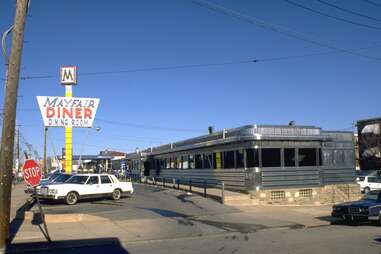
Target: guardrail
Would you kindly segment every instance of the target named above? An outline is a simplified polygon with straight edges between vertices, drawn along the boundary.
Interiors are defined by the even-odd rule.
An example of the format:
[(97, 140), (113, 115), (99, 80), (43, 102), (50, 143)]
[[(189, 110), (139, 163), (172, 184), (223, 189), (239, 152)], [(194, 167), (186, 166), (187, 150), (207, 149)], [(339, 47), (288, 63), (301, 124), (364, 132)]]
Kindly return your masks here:
[[(186, 190), (191, 193), (200, 193), (200, 191), (194, 191), (195, 188), (202, 190), (201, 194), (205, 198), (209, 196), (218, 197), (223, 205), (225, 202), (225, 185), (224, 181), (217, 181), (212, 182), (204, 180), (194, 179), (177, 178), (159, 177), (154, 177), (146, 176), (143, 178), (136, 176), (131, 176), (131, 179), (136, 182), (144, 183), (145, 184), (160, 185), (165, 188), (170, 187), (174, 189), (182, 190)], [(217, 189), (219, 193), (208, 193), (207, 189), (212, 189), (216, 190)], [(184, 186), (187, 188), (180, 188)]]

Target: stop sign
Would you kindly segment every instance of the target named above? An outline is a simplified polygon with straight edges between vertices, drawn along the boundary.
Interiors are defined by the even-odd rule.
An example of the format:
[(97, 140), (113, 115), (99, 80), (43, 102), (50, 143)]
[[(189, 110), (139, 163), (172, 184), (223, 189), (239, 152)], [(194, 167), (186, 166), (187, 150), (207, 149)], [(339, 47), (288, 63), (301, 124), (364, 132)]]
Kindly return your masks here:
[(30, 159), (25, 161), (23, 168), (24, 181), (33, 187), (39, 185), (41, 179), (41, 175), (40, 166), (33, 160)]

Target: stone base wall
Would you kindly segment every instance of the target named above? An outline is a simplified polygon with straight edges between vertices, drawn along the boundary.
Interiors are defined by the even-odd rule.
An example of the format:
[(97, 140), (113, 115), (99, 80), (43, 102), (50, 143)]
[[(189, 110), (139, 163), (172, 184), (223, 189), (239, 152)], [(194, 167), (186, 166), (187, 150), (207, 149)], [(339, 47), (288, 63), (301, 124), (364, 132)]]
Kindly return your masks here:
[(331, 204), (341, 202), (352, 201), (360, 199), (362, 195), (361, 196), (360, 186), (357, 184), (336, 184), (332, 185), (328, 185), (320, 187), (302, 188), (283, 189), (261, 190), (253, 192), (250, 192), (252, 198), (259, 200), (260, 203), (265, 204)]

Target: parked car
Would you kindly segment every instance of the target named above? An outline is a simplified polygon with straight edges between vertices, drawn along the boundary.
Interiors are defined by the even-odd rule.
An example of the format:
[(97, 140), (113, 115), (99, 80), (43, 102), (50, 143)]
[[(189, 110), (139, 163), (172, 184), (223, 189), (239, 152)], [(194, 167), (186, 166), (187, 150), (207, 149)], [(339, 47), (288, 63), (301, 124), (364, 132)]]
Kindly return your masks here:
[(373, 176), (358, 176), (356, 180), (357, 180), (357, 182), (360, 186), (361, 190), (365, 193), (367, 193), (372, 190), (381, 190), (381, 180), (380, 176), (376, 175), (371, 175)]
[(333, 206), (332, 211), (332, 217), (344, 220), (349, 222), (366, 221), (378, 221), (381, 225), (381, 190), (371, 191), (365, 194), (363, 198), (357, 201), (353, 202), (347, 202), (339, 204)]
[[(43, 185), (58, 184), (63, 183), (67, 180), (72, 176), (71, 174), (59, 173), (52, 175), (52, 177), (44, 179), (43, 178), (40, 182), (40, 185), (35, 188), (37, 188), (37, 192), (41, 185)], [(27, 185), (25, 192), (28, 193), (33, 193), (33, 187), (32, 187), (29, 185)]]
[(75, 205), (79, 199), (102, 197), (110, 197), (116, 200), (120, 199), (124, 194), (133, 194), (133, 187), (131, 182), (120, 182), (114, 175), (104, 174), (80, 174), (70, 177), (65, 183), (59, 184), (52, 184), (41, 186), (40, 190), (37, 193), (41, 199), (52, 199), (57, 200), (62, 199), (69, 205)]

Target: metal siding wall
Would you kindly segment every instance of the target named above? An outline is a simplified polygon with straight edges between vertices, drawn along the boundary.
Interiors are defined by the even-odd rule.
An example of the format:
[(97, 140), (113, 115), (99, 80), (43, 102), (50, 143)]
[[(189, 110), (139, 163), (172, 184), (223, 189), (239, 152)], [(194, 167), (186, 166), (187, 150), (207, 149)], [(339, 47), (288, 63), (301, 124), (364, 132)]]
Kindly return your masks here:
[(280, 188), (284, 188), (316, 186), (320, 186), (320, 175), (318, 167), (287, 167), (283, 168), (279, 167), (270, 167), (268, 168), (262, 168), (262, 188), (265, 189)]
[(355, 169), (351, 167), (335, 168), (330, 167), (332, 168), (325, 168), (323, 171), (323, 183), (324, 185), (328, 184), (339, 183), (352, 183), (354, 182), (356, 177), (355, 173)]
[(159, 175), (160, 177), (181, 179), (185, 181), (192, 180), (198, 180), (201, 182), (205, 180), (207, 183), (214, 184), (218, 183), (220, 181), (224, 181), (226, 189), (239, 190), (248, 190), (245, 181), (245, 171), (242, 169), (220, 169), (216, 170), (204, 169), (171, 169), (169, 170), (162, 170)]

